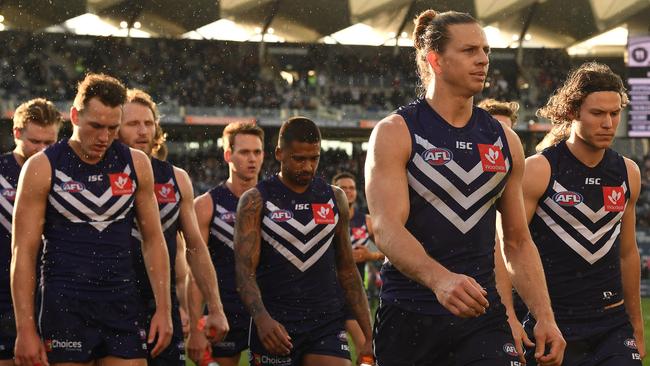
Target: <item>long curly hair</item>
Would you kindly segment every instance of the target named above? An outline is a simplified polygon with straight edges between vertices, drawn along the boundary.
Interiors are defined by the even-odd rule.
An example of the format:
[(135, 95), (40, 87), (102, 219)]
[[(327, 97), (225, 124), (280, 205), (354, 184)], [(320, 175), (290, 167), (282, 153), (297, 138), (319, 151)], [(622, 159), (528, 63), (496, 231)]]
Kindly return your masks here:
[(624, 85), (620, 76), (616, 74), (606, 65), (595, 62), (585, 63), (572, 71), (563, 85), (551, 96), (546, 105), (537, 111), (537, 116), (549, 119), (553, 127), (536, 148), (538, 152), (569, 137), (571, 130), (572, 121), (579, 116), (580, 107), (588, 95), (594, 92), (605, 91), (617, 92), (621, 97), (621, 107), (624, 108), (629, 102)]

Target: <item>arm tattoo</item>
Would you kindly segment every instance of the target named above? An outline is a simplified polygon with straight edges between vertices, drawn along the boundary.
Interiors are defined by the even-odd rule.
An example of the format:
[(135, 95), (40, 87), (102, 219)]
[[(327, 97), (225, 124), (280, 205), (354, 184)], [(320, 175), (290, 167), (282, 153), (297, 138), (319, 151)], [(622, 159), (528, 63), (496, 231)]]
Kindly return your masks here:
[(259, 262), (260, 250), (260, 244), (262, 197), (257, 189), (252, 189), (240, 197), (237, 209), (237, 214), (235, 222), (234, 245), (236, 279), (237, 289), (244, 304), (253, 318), (266, 311), (262, 301), (261, 294), (256, 281), (256, 270)]

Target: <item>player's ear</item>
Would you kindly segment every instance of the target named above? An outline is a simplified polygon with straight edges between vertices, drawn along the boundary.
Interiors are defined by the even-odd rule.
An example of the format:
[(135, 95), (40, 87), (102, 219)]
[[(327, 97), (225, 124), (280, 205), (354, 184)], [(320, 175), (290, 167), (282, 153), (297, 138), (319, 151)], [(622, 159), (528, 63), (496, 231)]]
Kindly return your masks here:
[(73, 125), (78, 125), (79, 119), (79, 115), (81, 112), (77, 110), (78, 109), (74, 106), (72, 106), (70, 110), (70, 119)]

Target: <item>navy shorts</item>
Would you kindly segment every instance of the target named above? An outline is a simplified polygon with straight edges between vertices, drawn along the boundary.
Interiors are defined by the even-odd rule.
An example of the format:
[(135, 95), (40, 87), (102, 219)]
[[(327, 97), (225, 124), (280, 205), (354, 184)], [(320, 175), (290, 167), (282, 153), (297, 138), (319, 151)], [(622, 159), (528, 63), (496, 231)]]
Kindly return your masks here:
[[(157, 357), (152, 358), (150, 354), (147, 357), (148, 366), (185, 366), (185, 346), (179, 307), (178, 302), (173, 301), (171, 313), (172, 319), (173, 331), (172, 338), (167, 348), (165, 348)], [(148, 309), (143, 319), (146, 331), (149, 332), (150, 324), (151, 319), (155, 312), (155, 303), (153, 299), (146, 307)], [(154, 343), (150, 345), (151, 349), (149, 351), (154, 347), (156, 341), (154, 339)]]
[(86, 362), (110, 356), (126, 359), (145, 359), (147, 355), (147, 347), (146, 332), (139, 319), (140, 309), (140, 303), (135, 296), (124, 298), (119, 301), (92, 301), (76, 299), (58, 294), (50, 295), (46, 291), (42, 299), (42, 306), (40, 320), (40, 333), (44, 341), (48, 359), (51, 363), (68, 362)]
[(290, 332), (293, 347), (289, 356), (280, 356), (274, 355), (266, 350), (257, 335), (255, 324), (251, 325), (250, 354), (249, 362), (251, 366), (301, 366), (303, 357), (308, 354), (327, 355), (350, 360), (350, 356), (347, 335), (345, 329), (343, 317), (332, 321), (326, 322), (307, 331), (298, 333), (296, 332)]
[(507, 322), (504, 307), (499, 303), (493, 303), (485, 314), (476, 318), (465, 319), (450, 315), (426, 315), (407, 311), (391, 304), (382, 303), (377, 311), (374, 330), (374, 343), (377, 366), (452, 366), (470, 365), (475, 366), (503, 366), (520, 365), (510, 330)]
[(249, 337), (251, 336), (250, 329), (252, 320), (249, 318), (248, 324), (244, 321), (233, 321), (231, 324), (231, 319), (227, 319), (232, 326), (223, 341), (212, 344), (212, 358), (229, 358), (238, 355), (245, 350), (249, 348)]
[[(597, 333), (581, 339), (573, 339), (567, 340), (567, 344), (564, 355), (563, 366), (586, 366), (590, 365), (609, 366), (640, 366), (642, 363), (636, 344), (631, 324), (627, 322), (609, 330)], [(527, 361), (527, 365), (532, 366), (537, 365), (534, 356), (534, 349), (527, 349), (526, 355)], [(534, 342), (532, 335), (534, 322), (527, 321), (525, 329), (530, 338)]]
[(0, 309), (0, 360), (8, 360), (13, 359), (14, 355), (14, 348), (16, 336), (15, 320), (12, 308), (5, 309)]

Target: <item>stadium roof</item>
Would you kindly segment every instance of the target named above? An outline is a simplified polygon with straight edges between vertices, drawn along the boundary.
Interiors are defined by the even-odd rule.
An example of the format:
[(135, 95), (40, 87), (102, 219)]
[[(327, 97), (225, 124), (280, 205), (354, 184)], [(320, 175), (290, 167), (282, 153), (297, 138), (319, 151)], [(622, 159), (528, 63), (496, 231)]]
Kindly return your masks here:
[(0, 3), (0, 12), (5, 28), (33, 31), (61, 31), (90, 34), (127, 35), (137, 36), (236, 39), (241, 40), (260, 40), (263, 33), (269, 41), (345, 43), (350, 34), (375, 44), (407, 44), (413, 28), (412, 18), (421, 11), (430, 8), (442, 11), (451, 9), (470, 13), (479, 19), (488, 30), (501, 37), (500, 46), (517, 46), (520, 35), (524, 37), (524, 46), (569, 47), (625, 24), (629, 18), (643, 12), (650, 14), (650, 0), (376, 0), (193, 0), (189, 1), (169, 0), (5, 0)]

